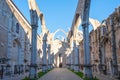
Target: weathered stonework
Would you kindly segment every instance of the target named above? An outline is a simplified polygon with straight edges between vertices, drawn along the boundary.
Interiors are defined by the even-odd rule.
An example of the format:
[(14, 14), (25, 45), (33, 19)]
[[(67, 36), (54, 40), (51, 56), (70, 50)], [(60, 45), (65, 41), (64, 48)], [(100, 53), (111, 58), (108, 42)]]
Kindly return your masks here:
[[(99, 20), (93, 19), (89, 19), (90, 24), (93, 26), (93, 30), (90, 33), (90, 37), (89, 35), (90, 41), (90, 48), (91, 64), (93, 65), (84, 65), (84, 54), (83, 35), (82, 31), (78, 31), (78, 27), (81, 23), (81, 11), (78, 15), (79, 10), (82, 10), (79, 5), (76, 11), (72, 26), (70, 31), (67, 33), (60, 29), (59, 29), (53, 33), (50, 33), (46, 27), (45, 21), (44, 18), (43, 13), (41, 14), (39, 13), (41, 21), (42, 29), (42, 34), (37, 34), (37, 49), (36, 51), (37, 55), (37, 59), (36, 61), (37, 65), (33, 65), (31, 66), (37, 67), (38, 70), (44, 67), (47, 71), (48, 67), (47, 69), (48, 65), (50, 69), (54, 67), (60, 67), (62, 63), (62, 67), (68, 67), (75, 70), (76, 71), (82, 71), (84, 72), (83, 68), (87, 66), (88, 67), (92, 66), (92, 71), (95, 72), (109, 75), (113, 75), (113, 67), (117, 66), (118, 67), (118, 71), (120, 71), (120, 35), (119, 37), (120, 31), (120, 7), (115, 10), (107, 19), (100, 24)], [(0, 0), (0, 66), (3, 65), (7, 66), (6, 65), (10, 66), (10, 68), (5, 70), (4, 73), (9, 72), (11, 72), (11, 74), (21, 74), (22, 72), (26, 73), (29, 69), (29, 66), (31, 62), (31, 50), (32, 44), (31, 46), (32, 30), (30, 24), (25, 18), (19, 10), (12, 1), (13, 0)], [(112, 48), (113, 50), (112, 43), (112, 34), (111, 25), (110, 21), (112, 15), (113, 19), (115, 35), (116, 49), (117, 61), (118, 65), (113, 65), (113, 55)], [(59, 31), (61, 31), (66, 35), (67, 39), (68, 40), (62, 40), (54, 39), (55, 34)], [(47, 34), (47, 38), (43, 40), (44, 34)], [(72, 45), (75, 40), (76, 46)], [(76, 50), (79, 46), (79, 51)], [(79, 52), (79, 54), (75, 54), (78, 53)], [(47, 45), (49, 44), (50, 46)], [(43, 59), (44, 56), (44, 61)]]
[[(31, 31), (31, 27), (29, 23), (21, 13), (19, 10), (11, 0), (1, 0), (0, 5), (0, 20), (1, 18), (0, 23), (0, 60), (4, 60), (2, 59), (5, 58), (5, 61), (2, 65), (0, 62), (0, 66), (3, 65), (10, 65), (10, 67), (8, 71), (4, 71), (4, 73), (9, 72), (10, 70), (11, 74), (18, 74), (20, 70), (20, 73), (24, 72), (24, 73), (29, 70), (29, 66), (31, 61), (31, 36), (32, 38)], [(37, 57), (37, 64), (40, 68), (40, 62), (42, 62), (41, 57), (42, 59), (42, 56), (40, 57), (42, 46), (41, 38), (37, 33), (37, 52), (36, 50), (38, 56)]]
[[(120, 39), (119, 35), (118, 35), (120, 31), (120, 26), (119, 22), (120, 23), (119, 19), (120, 15), (119, 16), (120, 12), (119, 13), (120, 9), (120, 8), (117, 8), (113, 14), (111, 15), (102, 23), (101, 24), (96, 30), (92, 30), (90, 33), (90, 51), (91, 55), (92, 71), (94, 72), (101, 73), (109, 75), (113, 75), (113, 60), (112, 45), (112, 29), (110, 23), (110, 18), (111, 16), (115, 19), (113, 21), (114, 25), (113, 25), (115, 33), (116, 50), (117, 59), (118, 71), (120, 71), (120, 62), (119, 58), (120, 59), (119, 55), (120, 49), (119, 45)], [(83, 41), (80, 42), (80, 48), (79, 46), (80, 50), (80, 63), (83, 63), (80, 66), (81, 70), (83, 66), (82, 65), (84, 64), (83, 55), (84, 57), (83, 52), (84, 50), (83, 45)]]

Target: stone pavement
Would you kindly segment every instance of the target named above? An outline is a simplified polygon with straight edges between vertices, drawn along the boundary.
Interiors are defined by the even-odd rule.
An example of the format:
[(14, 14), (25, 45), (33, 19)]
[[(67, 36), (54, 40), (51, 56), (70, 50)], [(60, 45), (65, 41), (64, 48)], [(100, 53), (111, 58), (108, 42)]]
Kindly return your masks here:
[(45, 75), (38, 80), (81, 80), (83, 79), (79, 79), (81, 78), (75, 74), (67, 69), (65, 68), (57, 68), (53, 69), (53, 70), (49, 72)]

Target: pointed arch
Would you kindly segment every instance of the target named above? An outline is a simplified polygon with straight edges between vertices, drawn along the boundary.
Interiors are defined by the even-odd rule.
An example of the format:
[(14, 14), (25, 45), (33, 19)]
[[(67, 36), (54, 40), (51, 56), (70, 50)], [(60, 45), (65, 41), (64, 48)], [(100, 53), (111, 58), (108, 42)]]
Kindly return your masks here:
[(13, 45), (12, 49), (13, 47), (12, 56), (12, 61), (13, 65), (18, 65), (22, 63), (20, 63), (21, 53), (21, 44), (19, 40), (18, 39), (14, 39), (13, 41)]
[(53, 40), (54, 38), (56, 34), (56, 33), (60, 32), (60, 31), (64, 33), (67, 38), (67, 33), (62, 29), (57, 29), (53, 34)]

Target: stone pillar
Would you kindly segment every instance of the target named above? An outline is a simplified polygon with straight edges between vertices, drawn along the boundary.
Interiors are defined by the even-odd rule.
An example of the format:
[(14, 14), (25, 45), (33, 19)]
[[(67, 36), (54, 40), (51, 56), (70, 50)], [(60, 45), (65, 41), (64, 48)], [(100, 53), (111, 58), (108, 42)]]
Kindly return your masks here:
[(47, 34), (44, 34), (43, 39), (43, 47), (42, 45), (43, 51), (43, 60), (42, 71), (45, 72), (47, 71), (47, 55), (46, 51), (47, 45), (46, 43), (47, 39)]
[(79, 53), (78, 46), (77, 48), (75, 41), (74, 44), (74, 71), (77, 72), (79, 71), (79, 61), (78, 56), (79, 58)]
[(68, 56), (66, 56), (66, 66), (68, 69)]
[(65, 61), (67, 62), (65, 64), (68, 69), (69, 67), (69, 53), (67, 49), (65, 53), (66, 55), (65, 59), (67, 59)]
[(53, 52), (52, 57), (52, 61), (53, 67), (52, 65), (53, 69), (55, 65), (54, 66), (54, 62), (55, 56)]
[(52, 68), (52, 54), (50, 54), (50, 65), (51, 63), (50, 68), (51, 70)]
[(51, 55), (51, 68), (53, 68), (53, 62), (54, 64), (53, 59), (53, 52)]
[(50, 69), (52, 69), (52, 54), (50, 54)]
[(55, 57), (57, 57), (57, 67), (59, 68), (60, 59), (59, 54)]
[(90, 45), (89, 40), (89, 14), (90, 4), (91, 0), (85, 0), (84, 7), (83, 15), (82, 16), (82, 21), (83, 31), (83, 35), (84, 39), (83, 37), (84, 45), (84, 73), (85, 77), (92, 78), (93, 77), (92, 74), (92, 67), (91, 69), (92, 65), (91, 67), (91, 61), (90, 56), (91, 58), (90, 52), (90, 48), (89, 43)]
[(73, 58), (74, 54), (73, 56), (73, 49), (71, 52), (71, 69), (74, 69), (74, 56)]
[(8, 45), (7, 49), (7, 53), (8, 63), (7, 64), (11, 66), (9, 70), (8, 68), (8, 73), (9, 71), (13, 71), (12, 68), (12, 59), (11, 61), (12, 57), (12, 44), (13, 46), (12, 37), (11, 27), (13, 26), (12, 22), (12, 18), (13, 16), (9, 18), (8, 31), (8, 41), (7, 39), (8, 42), (7, 47)]
[(69, 52), (68, 61), (68, 68), (70, 68), (70, 61), (71, 63), (70, 58), (70, 54)]
[(37, 55), (36, 57), (37, 53), (36, 50), (37, 52), (37, 31), (38, 23), (38, 19), (37, 14), (35, 10), (30, 10), (31, 19), (32, 33), (32, 49), (31, 58), (30, 71), (29, 75), (30, 79), (36, 78), (37, 76), (37, 68), (36, 59)]
[(116, 46), (116, 39), (114, 25), (115, 25), (113, 19), (114, 21), (114, 16), (112, 16), (110, 20), (110, 22), (112, 34), (111, 42), (112, 46), (112, 57), (113, 71), (113, 75), (118, 75), (118, 66), (117, 59)]
[(68, 65), (67, 65), (69, 69), (70, 67), (70, 55), (69, 53), (68, 57), (67, 61), (68, 59)]
[[(24, 61), (24, 38), (26, 37), (22, 36), (21, 39), (21, 43), (18, 55), (19, 55), (19, 62), (20, 72), (23, 72), (24, 70), (24, 64), (25, 66)], [(24, 35), (24, 33), (21, 34)]]
[(48, 68), (50, 71), (51, 67), (51, 60), (50, 56), (51, 52), (51, 46), (52, 45), (48, 44)]
[(69, 55), (69, 64), (70, 64), (69, 68), (71, 69), (71, 52)]
[(91, 66), (92, 68), (91, 64), (91, 60), (90, 57), (91, 57), (90, 53), (89, 42), (89, 32), (88, 27), (84, 27), (84, 32), (83, 30), (84, 38), (84, 71), (85, 77), (92, 78), (92, 71)]

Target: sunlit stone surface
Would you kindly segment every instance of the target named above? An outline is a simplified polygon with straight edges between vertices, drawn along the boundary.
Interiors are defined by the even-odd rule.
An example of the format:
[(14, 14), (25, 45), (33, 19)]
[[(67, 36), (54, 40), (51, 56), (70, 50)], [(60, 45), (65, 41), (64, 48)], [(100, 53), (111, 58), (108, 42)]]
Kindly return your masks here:
[[(51, 72), (55, 72), (51, 78), (53, 78), (56, 76), (60, 76), (59, 80), (64, 78), (63, 77), (67, 80), (66, 76), (71, 75), (68, 70), (61, 68), (68, 68), (72, 69), (77, 72), (80, 71), (84, 73), (84, 66), (85, 68), (84, 61), (85, 59), (84, 54), (83, 35), (83, 31), (78, 30), (78, 28), (82, 23), (81, 19), (81, 15), (80, 13), (78, 14), (79, 10), (81, 13), (82, 9), (80, 6), (84, 4), (82, 3), (77, 6), (73, 22), (69, 31), (70, 32), (65, 32), (64, 30), (60, 29), (56, 30), (54, 33), (50, 33), (50, 32), (47, 28), (44, 17), (43, 13), (39, 13), (39, 9), (37, 9), (37, 15), (41, 15), (39, 18), (41, 22), (41, 28), (42, 32), (41, 34), (37, 34), (36, 55), (37, 72), (42, 70), (44, 66), (44, 64), (46, 65), (45, 70), (52, 69), (50, 68), (54, 68), (56, 69)], [(0, 0), (0, 78), (2, 78), (5, 80), (20, 80), (27, 76), (29, 77), (29, 71), (31, 60), (31, 55), (32, 51), (31, 50), (33, 45), (31, 40), (32, 36), (32, 28), (30, 24), (26, 19), (24, 16), (13, 2), (12, 0)], [(119, 37), (120, 31), (120, 7), (117, 7), (114, 12), (107, 17), (101, 24), (97, 19), (89, 18), (89, 22), (93, 28), (93, 30), (89, 33), (90, 43), (89, 41), (90, 53), (90, 57), (91, 57), (90, 61), (93, 75), (102, 80), (107, 80), (105, 79), (114, 80), (119, 76), (120, 70), (120, 35)], [(66, 38), (62, 37), (62, 39), (55, 39), (55, 35), (59, 32), (65, 34)], [(42, 39), (46, 33), (46, 39)], [(74, 40), (76, 44), (76, 48), (74, 45)], [(55, 70), (56, 71), (61, 75), (56, 74)], [(60, 72), (64, 73), (66, 74), (61, 74), (62, 73)], [(74, 76), (76, 75), (73, 76), (74, 80), (75, 80)], [(61, 69), (57, 68), (60, 67)], [(78, 0), (81, 1), (83, 0)]]

